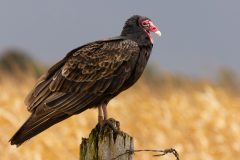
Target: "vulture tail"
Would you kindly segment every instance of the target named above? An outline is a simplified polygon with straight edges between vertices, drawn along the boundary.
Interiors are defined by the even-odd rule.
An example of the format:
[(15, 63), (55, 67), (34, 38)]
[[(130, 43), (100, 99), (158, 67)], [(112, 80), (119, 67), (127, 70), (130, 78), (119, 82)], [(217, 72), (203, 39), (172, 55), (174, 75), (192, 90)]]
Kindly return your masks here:
[(65, 114), (61, 114), (53, 118), (49, 119), (45, 119), (42, 121), (38, 123), (35, 123), (40, 119), (33, 114), (28, 118), (28, 119), (14, 135), (9, 141), (11, 145), (16, 145), (17, 147), (21, 145), (24, 142), (35, 136), (53, 125), (69, 117), (69, 115)]

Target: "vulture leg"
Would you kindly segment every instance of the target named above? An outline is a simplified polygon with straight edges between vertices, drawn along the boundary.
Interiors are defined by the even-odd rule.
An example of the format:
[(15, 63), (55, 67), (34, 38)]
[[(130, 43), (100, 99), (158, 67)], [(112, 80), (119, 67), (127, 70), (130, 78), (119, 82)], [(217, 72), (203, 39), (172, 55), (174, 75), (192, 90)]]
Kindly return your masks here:
[(119, 126), (114, 126), (114, 124), (113, 124), (109, 121), (107, 121), (108, 117), (107, 108), (107, 104), (102, 104), (102, 106), (101, 104), (99, 108), (98, 106), (98, 111), (99, 115), (98, 118), (98, 122), (99, 122), (101, 126), (106, 125), (107, 125), (115, 132), (119, 132)]
[(102, 123), (103, 119), (103, 114), (102, 107), (100, 106), (98, 106), (98, 122), (101, 123)]
[(108, 105), (104, 104), (102, 106), (103, 116), (104, 120), (107, 120), (108, 119), (107, 106)]

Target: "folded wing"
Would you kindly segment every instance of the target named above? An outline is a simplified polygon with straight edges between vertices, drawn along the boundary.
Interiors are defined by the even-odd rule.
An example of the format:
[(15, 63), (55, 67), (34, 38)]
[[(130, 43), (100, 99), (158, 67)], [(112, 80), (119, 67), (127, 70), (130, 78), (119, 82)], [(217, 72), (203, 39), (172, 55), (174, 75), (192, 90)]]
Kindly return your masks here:
[(47, 110), (51, 110), (56, 113), (61, 112), (71, 115), (88, 106), (94, 100), (102, 95), (107, 93), (109, 94), (117, 92), (118, 90), (130, 76), (135, 66), (135, 64), (139, 54), (139, 48), (136, 42), (129, 40), (119, 38), (119, 39), (100, 41), (90, 43), (72, 51), (61, 61), (51, 68), (48, 73), (41, 78), (35, 87), (27, 97), (25, 101), (29, 111), (42, 114)]

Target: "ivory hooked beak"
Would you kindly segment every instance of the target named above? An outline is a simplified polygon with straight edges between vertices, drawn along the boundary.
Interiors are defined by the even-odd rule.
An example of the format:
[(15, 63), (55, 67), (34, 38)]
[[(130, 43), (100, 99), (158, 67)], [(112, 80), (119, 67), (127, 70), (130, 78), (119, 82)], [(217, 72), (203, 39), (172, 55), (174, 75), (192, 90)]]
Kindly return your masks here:
[(156, 32), (153, 33), (155, 33), (160, 37), (161, 37), (161, 33), (158, 29)]

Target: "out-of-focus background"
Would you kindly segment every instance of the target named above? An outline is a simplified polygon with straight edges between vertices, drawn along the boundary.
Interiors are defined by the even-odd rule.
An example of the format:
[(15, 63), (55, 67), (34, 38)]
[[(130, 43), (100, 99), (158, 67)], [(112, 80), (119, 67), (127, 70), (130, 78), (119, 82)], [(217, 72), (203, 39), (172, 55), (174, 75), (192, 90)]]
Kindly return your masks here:
[[(89, 110), (58, 124), (17, 148), (8, 144), (8, 140), (26, 119), (29, 115), (23, 102), (26, 95), (33, 86), (39, 76), (60, 59), (70, 50), (90, 41), (108, 38), (119, 34), (126, 19), (135, 14), (144, 15), (152, 19), (162, 32), (162, 36), (159, 40), (154, 34), (154, 48), (150, 60), (143, 76), (136, 85), (110, 102), (109, 107), (110, 116), (115, 118), (121, 122), (121, 128), (135, 138), (135, 149), (161, 149), (173, 147), (179, 152), (181, 159), (207, 160), (220, 159), (218, 160), (235, 159), (240, 156), (240, 84), (239, 71), (240, 47), (239, 43), (240, 31), (239, 11), (240, 2), (233, 0), (227, 1), (219, 0), (207, 1), (209, 0), (195, 1), (186, 0), (178, 1), (129, 1), (125, 0), (119, 1), (65, 1), (61, 0), (43, 1), (31, 1), (27, 0), (17, 1), (1, 0), (0, 5), (0, 129), (0, 159), (23, 159), (27, 160), (60, 159), (79, 159), (79, 146), (82, 137), (87, 137), (91, 130), (97, 124), (97, 110)], [(175, 157), (153, 158), (147, 153), (137, 153), (134, 158), (138, 160), (153, 159), (173, 159)]]

